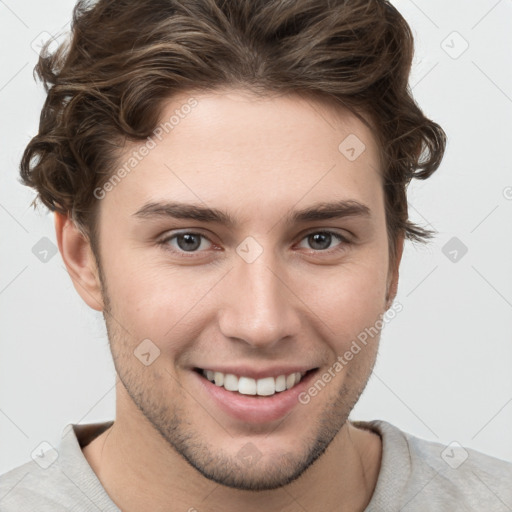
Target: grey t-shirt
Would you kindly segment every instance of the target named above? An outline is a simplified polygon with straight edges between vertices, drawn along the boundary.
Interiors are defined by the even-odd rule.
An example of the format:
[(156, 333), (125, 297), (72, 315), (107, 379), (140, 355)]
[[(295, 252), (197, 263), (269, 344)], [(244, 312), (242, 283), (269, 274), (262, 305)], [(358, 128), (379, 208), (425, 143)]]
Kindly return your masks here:
[[(377, 484), (366, 512), (428, 512), (458, 511), (512, 512), (512, 464), (456, 444), (444, 445), (418, 438), (383, 420), (368, 421), (351, 421), (356, 427), (373, 430), (382, 437), (382, 462)], [(0, 512), (120, 512), (118, 508), (108, 495), (82, 453), (81, 448), (110, 426), (112, 422), (81, 425), (66, 425), (58, 449), (34, 454), (35, 459), (0, 476)]]

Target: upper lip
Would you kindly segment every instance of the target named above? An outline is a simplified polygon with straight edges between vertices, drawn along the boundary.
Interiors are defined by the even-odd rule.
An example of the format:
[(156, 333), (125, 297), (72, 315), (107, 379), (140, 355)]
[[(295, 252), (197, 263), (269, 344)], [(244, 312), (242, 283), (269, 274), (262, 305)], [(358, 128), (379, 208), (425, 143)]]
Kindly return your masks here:
[(316, 369), (317, 367), (298, 365), (295, 366), (285, 365), (261, 368), (256, 368), (244, 365), (230, 366), (216, 365), (194, 367), (203, 370), (217, 371), (226, 374), (232, 374), (238, 376), (243, 376), (252, 378), (256, 380), (267, 377), (273, 377), (275, 378), (281, 375), (287, 376), (296, 372), (303, 374), (310, 370)]

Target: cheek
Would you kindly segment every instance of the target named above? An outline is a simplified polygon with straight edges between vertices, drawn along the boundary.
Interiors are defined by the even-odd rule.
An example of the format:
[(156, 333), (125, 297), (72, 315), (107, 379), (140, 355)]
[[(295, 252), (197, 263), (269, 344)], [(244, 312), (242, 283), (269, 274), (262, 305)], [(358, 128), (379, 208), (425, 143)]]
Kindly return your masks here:
[(115, 261), (105, 262), (105, 271), (109, 297), (114, 318), (136, 339), (150, 338), (163, 349), (170, 339), (180, 340), (185, 332), (191, 334), (199, 325), (197, 319), (205, 314), (202, 304), (221, 277), (215, 273), (202, 273), (196, 269), (173, 268), (124, 257), (118, 253)]
[(375, 325), (385, 312), (386, 274), (382, 269), (382, 263), (375, 264), (358, 262), (358, 264), (349, 264), (341, 266), (322, 276), (321, 281), (313, 279), (303, 282), (299, 296), (305, 297), (305, 301), (311, 310), (323, 326), (322, 331), (323, 335), (332, 340), (332, 346), (338, 353), (345, 350), (359, 335)]

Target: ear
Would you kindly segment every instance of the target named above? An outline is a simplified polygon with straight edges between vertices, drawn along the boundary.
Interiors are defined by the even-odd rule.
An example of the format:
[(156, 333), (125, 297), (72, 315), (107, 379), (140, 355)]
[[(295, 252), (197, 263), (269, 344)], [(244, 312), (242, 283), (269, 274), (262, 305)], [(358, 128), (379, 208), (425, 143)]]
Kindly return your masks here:
[(388, 280), (386, 300), (386, 311), (390, 307), (396, 296), (398, 288), (399, 274), (399, 268), (403, 252), (404, 240), (404, 236), (402, 233), (398, 238), (396, 244), (396, 248), (395, 252), (396, 256), (395, 261), (390, 263), (390, 266), (388, 274)]
[(75, 288), (83, 300), (93, 309), (99, 311), (103, 311), (104, 305), (101, 290), (101, 283), (95, 258), (88, 240), (85, 236), (69, 217), (55, 212), (55, 222), (56, 236), (59, 250)]

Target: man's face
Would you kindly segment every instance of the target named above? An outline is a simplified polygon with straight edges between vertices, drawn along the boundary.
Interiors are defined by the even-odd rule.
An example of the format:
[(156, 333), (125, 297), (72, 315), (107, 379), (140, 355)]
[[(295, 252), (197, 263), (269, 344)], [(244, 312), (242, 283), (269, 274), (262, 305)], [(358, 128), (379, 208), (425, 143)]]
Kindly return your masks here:
[[(383, 192), (376, 143), (369, 129), (353, 115), (294, 95), (262, 99), (233, 90), (196, 95), (193, 109), (183, 108), (190, 96), (175, 96), (167, 103), (161, 119), (166, 122), (177, 110), (182, 113), (171, 132), (152, 138), (156, 144), (100, 202), (99, 240), (106, 322), (116, 369), (121, 383), (117, 421), (150, 422), (169, 445), (206, 477), (225, 485), (249, 490), (276, 488), (295, 479), (320, 456), (345, 423), (366, 384), (374, 364), (378, 345), (377, 335), (323, 387), (308, 402), (303, 395), (330, 370), (361, 332), (374, 325), (386, 309), (386, 298), (393, 276), (389, 268)], [(217, 370), (244, 377), (273, 376), (311, 370), (296, 387), (264, 397), (230, 391), (207, 380), (198, 369)], [(220, 210), (232, 219), (232, 226), (218, 220), (175, 218), (146, 205), (172, 202)], [(341, 201), (352, 201), (367, 205), (369, 212), (330, 218), (292, 218), (295, 212)], [(128, 146), (118, 166), (125, 164), (144, 143)], [(259, 388), (271, 392), (276, 382), (267, 378)], [(252, 379), (244, 379), (244, 390), (251, 390)]]

